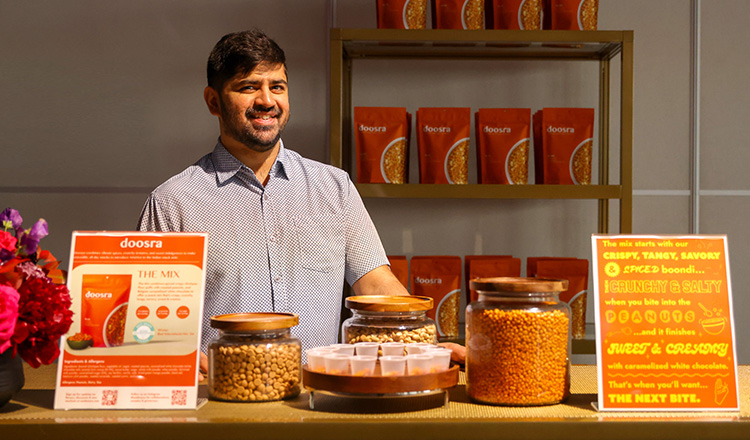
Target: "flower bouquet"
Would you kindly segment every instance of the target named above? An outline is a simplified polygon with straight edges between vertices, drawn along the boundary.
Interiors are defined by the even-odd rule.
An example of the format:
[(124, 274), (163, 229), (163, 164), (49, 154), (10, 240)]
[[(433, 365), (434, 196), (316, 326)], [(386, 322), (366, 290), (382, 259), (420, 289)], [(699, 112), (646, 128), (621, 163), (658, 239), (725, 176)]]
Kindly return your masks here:
[(14, 358), (17, 354), (32, 367), (36, 368), (43, 364), (48, 365), (57, 359), (60, 353), (59, 338), (66, 334), (72, 322), (71, 300), (68, 289), (65, 284), (64, 273), (58, 268), (59, 263), (50, 252), (39, 248), (38, 242), (49, 233), (45, 219), (39, 219), (28, 231), (22, 228), (22, 218), (17, 210), (9, 208), (0, 213), (0, 355), (9, 350)]

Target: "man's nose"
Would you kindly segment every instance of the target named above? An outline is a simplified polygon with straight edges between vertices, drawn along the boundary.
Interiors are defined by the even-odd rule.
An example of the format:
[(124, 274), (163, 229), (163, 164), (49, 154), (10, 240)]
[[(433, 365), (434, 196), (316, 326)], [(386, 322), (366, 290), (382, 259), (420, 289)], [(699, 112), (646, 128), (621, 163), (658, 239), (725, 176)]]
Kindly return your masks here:
[(256, 96), (257, 103), (266, 107), (270, 107), (274, 106), (274, 103), (271, 91), (269, 87), (262, 87), (259, 94)]

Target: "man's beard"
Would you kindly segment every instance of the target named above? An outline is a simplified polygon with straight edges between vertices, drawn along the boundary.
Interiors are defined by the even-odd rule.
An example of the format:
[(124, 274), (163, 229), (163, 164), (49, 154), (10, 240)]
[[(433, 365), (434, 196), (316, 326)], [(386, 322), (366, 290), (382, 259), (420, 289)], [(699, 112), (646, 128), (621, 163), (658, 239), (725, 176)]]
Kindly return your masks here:
[[(284, 121), (283, 119), (285, 115), (281, 109), (275, 107), (275, 117), (279, 123), (278, 127), (263, 127), (259, 128), (253, 127), (250, 121), (253, 117), (254, 109), (250, 109), (245, 112), (245, 120), (243, 121), (228, 112), (220, 99), (220, 110), (223, 120), (227, 122), (225, 125), (225, 129), (230, 136), (250, 149), (254, 151), (262, 153), (270, 150), (277, 144), (288, 120)], [(273, 138), (263, 137), (259, 135), (278, 130)], [(258, 111), (267, 112), (274, 109), (274, 108), (259, 108)]]

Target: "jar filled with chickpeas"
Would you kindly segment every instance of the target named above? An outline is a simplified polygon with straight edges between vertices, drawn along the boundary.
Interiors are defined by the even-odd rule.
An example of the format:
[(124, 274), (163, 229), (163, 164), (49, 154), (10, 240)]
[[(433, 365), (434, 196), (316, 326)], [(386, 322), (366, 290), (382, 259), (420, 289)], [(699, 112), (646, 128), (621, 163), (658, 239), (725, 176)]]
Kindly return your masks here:
[(470, 281), (471, 288), (478, 291), (478, 299), (466, 307), (466, 367), (467, 395), (476, 402), (512, 406), (548, 405), (563, 402), (569, 396), (570, 344), (570, 307), (558, 298), (559, 292), (567, 290), (568, 280), (560, 280), (529, 278), (478, 278)]
[(391, 342), (414, 343), (422, 342), (432, 344), (437, 343), (437, 329), (434, 321), (426, 316), (427, 311), (433, 308), (433, 299), (428, 297), (414, 296), (353, 296), (347, 298), (345, 302), (346, 307), (351, 310), (353, 316), (345, 321), (342, 326), (343, 342), (353, 344), (359, 342), (375, 342), (382, 343)]
[(246, 313), (221, 315), (211, 317), (211, 326), (220, 330), (219, 338), (209, 344), (209, 394), (212, 399), (237, 402), (264, 401), (280, 400), (295, 397), (300, 393), (301, 373), (301, 345), (299, 340), (291, 335), (290, 329), (298, 324), (298, 315), (289, 313)]

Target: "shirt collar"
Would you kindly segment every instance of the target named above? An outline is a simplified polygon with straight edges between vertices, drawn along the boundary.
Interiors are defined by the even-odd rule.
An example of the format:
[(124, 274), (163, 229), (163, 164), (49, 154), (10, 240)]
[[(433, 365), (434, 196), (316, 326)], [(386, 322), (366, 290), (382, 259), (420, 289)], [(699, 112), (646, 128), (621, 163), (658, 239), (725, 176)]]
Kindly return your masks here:
[[(243, 171), (252, 174), (251, 170), (229, 152), (219, 139), (212, 153), (212, 158), (218, 182), (221, 186), (224, 184), (238, 173)], [(282, 141), (280, 141), (280, 146), (279, 151), (270, 172), (271, 178), (280, 177), (289, 180), (289, 174), (288, 170), (290, 170), (289, 157)]]

